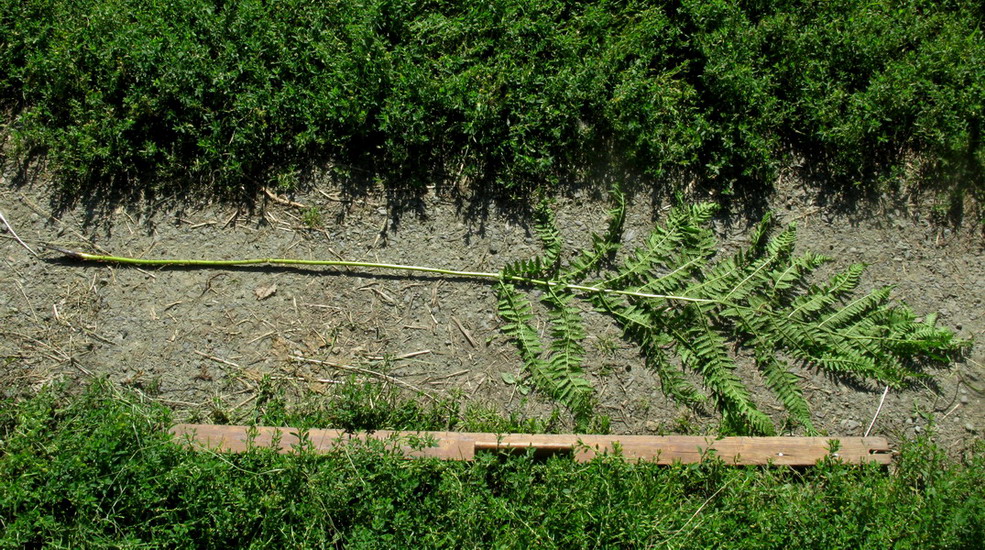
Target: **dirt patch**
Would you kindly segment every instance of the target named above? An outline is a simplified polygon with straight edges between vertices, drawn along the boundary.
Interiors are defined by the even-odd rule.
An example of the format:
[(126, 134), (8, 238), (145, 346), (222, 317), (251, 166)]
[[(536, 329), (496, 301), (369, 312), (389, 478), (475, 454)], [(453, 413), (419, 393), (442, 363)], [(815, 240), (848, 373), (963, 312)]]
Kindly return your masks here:
[[(143, 269), (61, 263), (48, 251), (32, 257), (4, 227), (0, 281), (0, 355), (6, 359), (0, 382), (9, 396), (58, 379), (75, 383), (101, 374), (175, 408), (179, 419), (242, 418), (264, 377), (289, 385), (300, 395), (316, 399), (351, 376), (376, 379), (465, 404), (476, 402), (524, 417), (550, 417), (552, 404), (504, 382), (504, 374), (520, 376), (520, 362), (513, 347), (501, 334), (490, 284), (438, 276), (393, 274), (360, 269), (248, 267), (229, 269)], [(277, 257), (356, 260), (496, 272), (506, 263), (541, 252), (527, 218), (478, 200), (434, 193), (397, 206), (382, 193), (347, 199), (329, 184), (291, 201), (270, 200), (252, 214), (224, 206), (156, 209), (153, 214), (121, 208), (93, 223), (82, 208), (52, 216), (43, 186), (12, 189), (5, 181), (0, 189), (2, 212), (28, 245), (49, 242), (126, 256), (225, 259)], [(981, 338), (985, 331), (985, 262), (978, 228), (954, 231), (931, 223), (928, 207), (876, 201), (855, 204), (851, 212), (793, 184), (783, 184), (769, 202), (782, 221), (799, 223), (799, 247), (835, 257), (834, 269), (859, 261), (870, 264), (862, 290), (887, 284), (898, 285), (894, 297), (906, 301), (920, 315), (939, 312), (941, 325), (955, 329), (962, 338)], [(610, 416), (612, 433), (708, 432), (719, 423), (716, 415), (680, 408), (661, 394), (658, 382), (606, 318), (588, 313), (587, 366), (601, 405), (598, 412)], [(898, 440), (927, 429), (927, 414), (936, 417), (938, 440), (955, 450), (985, 429), (985, 354), (978, 344), (963, 361), (906, 391), (890, 391), (871, 432)], [(850, 386), (811, 371), (801, 371), (816, 427), (832, 435), (863, 435), (872, 420), (885, 388)], [(591, 231), (603, 232), (608, 203), (597, 193), (586, 191), (557, 199), (558, 225), (572, 252), (589, 243)], [(628, 209), (625, 237), (628, 244), (639, 244), (666, 207), (638, 194)], [(752, 219), (736, 213), (715, 222), (725, 249), (742, 243)], [(764, 411), (782, 418), (778, 404), (761, 389), (753, 373), (744, 373)]]

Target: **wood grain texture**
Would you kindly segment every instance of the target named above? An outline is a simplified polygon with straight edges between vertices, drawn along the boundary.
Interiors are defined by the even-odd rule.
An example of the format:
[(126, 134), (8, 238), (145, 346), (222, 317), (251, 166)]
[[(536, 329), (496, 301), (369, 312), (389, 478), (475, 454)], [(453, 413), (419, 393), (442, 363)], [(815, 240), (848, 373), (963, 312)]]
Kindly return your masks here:
[[(889, 464), (893, 458), (886, 439), (879, 437), (727, 437), (718, 439), (698, 436), (675, 436), (548, 434), (508, 434), (449, 432), (413, 432), (379, 431), (371, 433), (347, 433), (340, 430), (314, 429), (307, 432), (306, 444), (317, 451), (326, 452), (354, 440), (377, 440), (384, 448), (412, 457), (430, 457), (453, 460), (472, 460), (477, 452), (523, 452), (532, 447), (536, 455), (569, 454), (575, 461), (584, 462), (600, 455), (619, 456), (626, 460), (653, 462), (659, 464), (694, 463), (715, 454), (727, 464), (810, 466), (830, 454), (846, 463), (856, 464), (870, 462)], [(242, 453), (252, 447), (274, 448), (283, 453), (294, 452), (301, 443), (297, 430), (290, 428), (178, 424), (170, 432), (193, 448)], [(837, 442), (837, 451), (831, 452), (832, 442)]]

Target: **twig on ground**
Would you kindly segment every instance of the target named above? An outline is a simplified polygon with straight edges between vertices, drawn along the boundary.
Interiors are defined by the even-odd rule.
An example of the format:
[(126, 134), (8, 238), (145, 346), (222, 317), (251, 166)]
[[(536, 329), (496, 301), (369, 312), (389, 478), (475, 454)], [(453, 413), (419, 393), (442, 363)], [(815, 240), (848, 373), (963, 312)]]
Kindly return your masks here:
[(263, 190), (264, 194), (273, 201), (280, 204), (297, 208), (302, 209), (307, 209), (308, 207), (303, 204), (283, 198), (273, 192), (268, 188), (264, 187)]
[(878, 406), (873, 417), (873, 418), (864, 434), (864, 437), (868, 437), (881, 410), (890, 388), (889, 388), (888, 384), (883, 393)]
[(69, 359), (69, 363), (76, 368), (85, 375), (89, 376), (93, 376), (93, 373), (84, 367), (73, 357)]
[[(412, 352), (411, 352), (389, 358), (390, 360), (395, 361), (403, 360), (431, 353), (431, 350), (428, 349)], [(376, 355), (378, 356), (373, 356), (367, 358), (375, 361), (385, 361), (388, 357)]]
[(195, 354), (224, 365), (231, 366), (238, 369), (242, 369), (242, 367), (234, 362), (228, 361), (221, 358), (206, 354), (198, 350), (192, 350)]
[(321, 189), (316, 189), (316, 193), (317, 192), (327, 199), (336, 202), (346, 202), (346, 199), (342, 198), (341, 195), (335, 194), (336, 195), (329, 194)]
[(437, 402), (438, 398), (413, 385), (388, 375), (376, 371), (348, 365), (344, 365), (320, 360), (307, 358), (296, 354), (292, 359), (299, 362), (323, 365), (341, 370), (360, 373), (379, 378), (386, 381), (416, 392)]
[(1, 211), (0, 213), (0, 219), (13, 236), (15, 240), (19, 243), (35, 257), (39, 257), (38, 253), (29, 246), (21, 239), (5, 217)]
[(14, 281), (21, 293), (24, 298), (37, 326), (41, 327), (42, 325), (35, 311), (34, 307), (23, 286), (19, 280), (14, 279)]
[(238, 410), (240, 408), (244, 406), (244, 405), (257, 398), (258, 394), (253, 394), (246, 399), (242, 401), (238, 404), (233, 407), (230, 412), (234, 412)]
[(462, 334), (473, 348), (480, 348), (477, 342), (472, 335), (455, 316), (450, 317), (454, 323)]
[(940, 418), (937, 422), (939, 424), (959, 408), (961, 407), (961, 404), (957, 404), (949, 411)]
[(439, 377), (427, 380), (427, 383), (432, 384), (444, 380), (451, 378), (456, 377), (469, 372), (469, 369), (464, 369), (457, 372), (446, 375)]

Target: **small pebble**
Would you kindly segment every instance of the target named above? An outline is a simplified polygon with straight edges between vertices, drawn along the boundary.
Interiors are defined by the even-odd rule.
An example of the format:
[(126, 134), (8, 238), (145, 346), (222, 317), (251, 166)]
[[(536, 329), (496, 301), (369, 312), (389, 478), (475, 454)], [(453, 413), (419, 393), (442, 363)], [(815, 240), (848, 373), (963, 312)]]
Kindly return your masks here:
[(971, 433), (976, 433), (976, 429), (973, 423), (971, 422), (966, 422), (964, 425), (965, 430), (966, 430)]
[(854, 430), (860, 427), (862, 425), (858, 421), (850, 419), (842, 420), (840, 424), (842, 428), (848, 431)]

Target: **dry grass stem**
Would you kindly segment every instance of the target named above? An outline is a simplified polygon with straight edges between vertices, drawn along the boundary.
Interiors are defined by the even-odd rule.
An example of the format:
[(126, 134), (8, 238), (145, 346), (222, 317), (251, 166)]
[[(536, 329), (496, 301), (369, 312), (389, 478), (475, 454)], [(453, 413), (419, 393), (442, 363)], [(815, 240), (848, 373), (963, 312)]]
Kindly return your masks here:
[(865, 432), (863, 437), (868, 437), (881, 411), (889, 391), (889, 386), (887, 385), (882, 395), (878, 406), (874, 414), (873, 418)]
[(33, 255), (37, 258), (39, 255), (18, 236), (16, 232), (10, 224), (5, 217), (1, 211), (0, 213), (0, 219), (9, 231), (16, 241)]
[(413, 385), (396, 378), (383, 373), (363, 368), (303, 357), (304, 356), (296, 355), (291, 358), (299, 362), (322, 365), (341, 370), (359, 373), (375, 377), (418, 393), (426, 397), (435, 401), (439, 401), (438, 398), (419, 388)]

